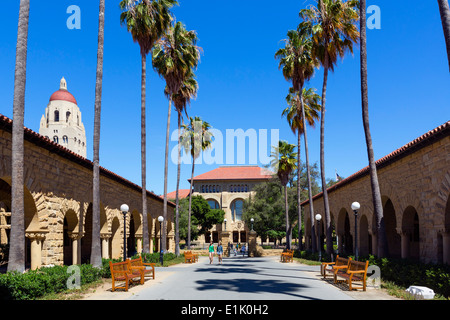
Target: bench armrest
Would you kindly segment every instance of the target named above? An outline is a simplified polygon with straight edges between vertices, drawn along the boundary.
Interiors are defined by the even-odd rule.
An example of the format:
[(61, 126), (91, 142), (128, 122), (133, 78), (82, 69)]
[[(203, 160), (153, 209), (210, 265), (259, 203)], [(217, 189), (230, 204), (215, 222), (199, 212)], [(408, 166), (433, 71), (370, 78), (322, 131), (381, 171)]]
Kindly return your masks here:
[(350, 270), (348, 271), (347, 272), (347, 273), (351, 274), (360, 273), (364, 273), (362, 274), (366, 273), (366, 270), (358, 270), (356, 271)]
[(157, 264), (153, 263), (143, 263), (144, 266), (151, 266), (153, 267)]

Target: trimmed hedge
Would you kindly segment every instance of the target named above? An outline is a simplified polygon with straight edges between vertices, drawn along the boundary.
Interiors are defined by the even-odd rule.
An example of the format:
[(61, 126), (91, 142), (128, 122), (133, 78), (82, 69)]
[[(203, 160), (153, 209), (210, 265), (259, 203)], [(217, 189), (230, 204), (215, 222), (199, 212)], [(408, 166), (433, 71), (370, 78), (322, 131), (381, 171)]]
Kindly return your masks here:
[[(74, 274), (68, 271), (69, 266), (54, 266), (52, 267), (44, 267), (36, 270), (32, 270), (25, 273), (13, 272), (8, 272), (4, 274), (0, 274), (0, 300), (34, 300), (46, 294), (53, 293), (58, 293), (67, 290), (67, 280)], [(102, 270), (93, 267), (92, 265), (85, 264), (79, 265), (80, 271), (80, 285), (96, 281), (101, 278)]]

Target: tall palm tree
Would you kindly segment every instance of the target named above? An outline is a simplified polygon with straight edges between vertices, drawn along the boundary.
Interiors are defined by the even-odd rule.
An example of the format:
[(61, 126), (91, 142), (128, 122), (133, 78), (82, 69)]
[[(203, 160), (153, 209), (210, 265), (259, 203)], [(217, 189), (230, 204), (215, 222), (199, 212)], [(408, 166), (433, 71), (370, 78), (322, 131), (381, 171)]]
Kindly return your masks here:
[[(166, 83), (165, 93), (169, 100), (168, 115), (166, 131), (165, 159), (164, 176), (164, 201), (163, 214), (164, 218), (163, 225), (163, 231), (166, 227), (167, 215), (167, 191), (168, 169), (168, 157), (171, 113), (172, 95), (178, 92), (184, 81), (188, 76), (192, 70), (196, 68), (199, 62), (200, 52), (199, 48), (196, 46), (197, 38), (195, 31), (188, 31), (181, 22), (177, 22), (174, 26), (170, 26), (165, 36), (158, 42), (153, 51), (153, 67), (160, 76), (165, 79)], [(162, 249), (165, 250), (166, 238), (166, 233), (162, 233)]]
[[(366, 17), (366, 0), (361, 0), (360, 5), (360, 23), (361, 27), (360, 36), (361, 50), (360, 54), (361, 64), (361, 85), (362, 107), (362, 115), (365, 134), (369, 165), (370, 178), (371, 182), (372, 196), (376, 221), (376, 226), (378, 238), (378, 257), (384, 257), (388, 254), (387, 241), (384, 221), (384, 217), (380, 189), (379, 185), (372, 141), (369, 124), (368, 93), (367, 70), (367, 50), (366, 29), (365, 25)], [(355, 245), (357, 245), (358, 238), (355, 241)]]
[(170, 8), (177, 4), (177, 0), (121, 0), (120, 5), (121, 13), (120, 18), (121, 24), (125, 24), (132, 37), (133, 41), (138, 43), (140, 47), (141, 59), (141, 166), (142, 188), (142, 199), (143, 231), (143, 252), (150, 253), (148, 229), (147, 195), (146, 184), (146, 59), (148, 54), (152, 49), (156, 42), (164, 35), (172, 20)]
[(443, 27), (444, 35), (447, 49), (447, 53), (449, 66), (449, 71), (450, 69), (450, 10), (448, 0), (438, 0), (439, 9)]
[(188, 118), (187, 109), (187, 105), (190, 104), (191, 99), (195, 99), (198, 91), (198, 84), (195, 78), (195, 74), (191, 72), (189, 76), (183, 83), (178, 92), (172, 95), (172, 99), (177, 112), (178, 120), (178, 151), (177, 172), (176, 195), (176, 206), (175, 229), (175, 253), (177, 256), (180, 254), (179, 249), (179, 243), (180, 239), (179, 232), (179, 185), (180, 181), (181, 159), (181, 130), (182, 114), (184, 111)]
[(98, 49), (97, 54), (96, 90), (95, 91), (95, 106), (93, 148), (93, 209), (91, 255), (90, 260), (92, 265), (98, 268), (102, 266), (101, 246), (100, 237), (100, 179), (99, 158), (100, 136), (101, 105), (102, 99), (103, 60), (104, 33), (105, 17), (105, 0), (100, 0), (99, 9)]
[(24, 201), (24, 121), (25, 99), (26, 75), (27, 53), (27, 47), (30, 5), (30, 0), (21, 0), (20, 3), (16, 53), (14, 89), (13, 114), (12, 143), (12, 176), (11, 223), (8, 271), (16, 271), (23, 272), (25, 269), (25, 222), (24, 218), (25, 214)]
[(296, 162), (297, 154), (294, 150), (295, 146), (294, 144), (289, 144), (288, 142), (279, 140), (278, 147), (273, 147), (271, 165), (273, 169), (274, 168), (281, 183), (284, 188), (285, 204), (285, 212), (286, 234), (286, 243), (287, 249), (291, 249), (291, 226), (289, 221), (288, 202), (287, 184), (289, 183), (291, 173), (296, 169)]
[(359, 0), (318, 0), (317, 7), (311, 5), (306, 9), (302, 9), (299, 14), (304, 22), (304, 26), (308, 26), (313, 36), (313, 54), (320, 62), (324, 70), (322, 94), (321, 124), (320, 127), (320, 167), (324, 206), (326, 229), (327, 252), (330, 256), (333, 250), (332, 239), (331, 219), (326, 182), (325, 173), (324, 139), (326, 102), (327, 82), (329, 70), (333, 71), (339, 57), (343, 58), (348, 50), (353, 54), (353, 44), (357, 42), (359, 38), (359, 32), (356, 25), (359, 15), (357, 8), (359, 4)]
[[(302, 236), (301, 231), (302, 223), (301, 219), (300, 178), (301, 173), (300, 152), (301, 135), (304, 134), (305, 152), (307, 172), (308, 194), (310, 203), (312, 203), (312, 194), (311, 179), (309, 163), (309, 154), (306, 125), (307, 121), (310, 127), (314, 127), (316, 121), (320, 118), (319, 113), (321, 108), (320, 101), (320, 96), (315, 93), (315, 88), (303, 88), (302, 97), (302, 107), (300, 113), (298, 109), (299, 101), (299, 94), (294, 92), (293, 88), (290, 88), (290, 92), (286, 99), (289, 106), (285, 109), (283, 111), (282, 115), (285, 115), (288, 121), (290, 127), (294, 134), (297, 134), (298, 140), (297, 187), (297, 204), (299, 209), (298, 220), (299, 249), (302, 250)], [(309, 214), (315, 214), (312, 209)]]
[[(288, 38), (284, 40), (286, 46), (281, 48), (276, 52), (275, 57), (280, 60), (279, 67), (281, 69), (286, 80), (292, 82), (292, 95), (299, 97), (302, 95), (303, 91), (304, 82), (310, 79), (314, 73), (314, 68), (318, 65), (316, 60), (312, 54), (312, 40), (310, 34), (309, 29), (304, 27), (299, 27), (298, 30), (290, 30), (287, 34)], [(294, 119), (294, 114), (299, 116), (296, 118), (299, 129), (301, 126), (302, 130), (298, 130), (298, 163), (297, 167), (301, 169), (300, 162), (300, 136), (305, 126), (299, 121), (302, 118), (303, 100), (297, 97), (295, 108), (292, 108), (291, 119)], [(298, 169), (297, 204), (299, 227), (299, 232), (301, 232), (300, 181), (300, 169)], [(311, 227), (313, 233), (314, 231), (314, 209), (312, 203), (312, 194), (310, 197), (310, 205)], [(314, 236), (312, 246), (315, 251), (315, 237)], [(307, 165), (308, 178), (310, 176), (309, 171), (309, 166)], [(311, 185), (309, 182), (309, 189), (311, 192)]]
[(190, 118), (189, 124), (182, 125), (183, 131), (181, 139), (181, 143), (184, 148), (186, 153), (190, 153), (192, 158), (192, 167), (190, 183), (189, 203), (188, 218), (188, 231), (187, 248), (190, 249), (191, 237), (191, 214), (192, 194), (193, 180), (194, 176), (195, 160), (200, 156), (201, 152), (206, 150), (212, 146), (212, 141), (213, 135), (211, 131), (209, 131), (211, 127), (209, 123), (196, 116), (195, 118)]

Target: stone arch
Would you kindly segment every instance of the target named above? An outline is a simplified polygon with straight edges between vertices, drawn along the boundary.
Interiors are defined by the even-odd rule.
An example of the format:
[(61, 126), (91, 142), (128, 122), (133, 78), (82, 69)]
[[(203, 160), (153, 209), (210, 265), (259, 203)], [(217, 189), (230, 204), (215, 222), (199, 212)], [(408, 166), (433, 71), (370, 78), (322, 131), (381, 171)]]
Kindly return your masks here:
[(231, 217), (233, 222), (242, 221), (242, 218), (244, 203), (245, 200), (241, 197), (236, 197), (230, 201), (230, 203)]
[(402, 258), (409, 258), (417, 260), (421, 259), (420, 258), (420, 229), (419, 216), (416, 210), (413, 206), (409, 206), (403, 211), (402, 224)]
[(367, 216), (364, 214), (360, 217), (359, 222), (359, 236), (358, 243), (359, 255), (364, 256), (366, 256), (371, 253), (371, 236), (369, 233), (369, 224)]
[(338, 252), (341, 254), (351, 254), (353, 250), (353, 239), (351, 233), (351, 227), (349, 215), (346, 208), (341, 208), (338, 215), (337, 227), (338, 243)]
[(109, 256), (113, 259), (119, 259), (122, 257), (123, 237), (123, 226), (121, 226), (121, 223), (119, 217), (115, 216), (112, 218), (111, 229), (111, 238), (109, 250)]
[(397, 222), (398, 218), (395, 207), (391, 199), (386, 196), (382, 196), (383, 210), (383, 218), (385, 223), (387, 243), (388, 247), (388, 253), (390, 257), (394, 257), (398, 258), (401, 257), (401, 238), (398, 232), (397, 228), (398, 224)]
[[(72, 209), (68, 209), (65, 213), (63, 219), (63, 265), (72, 265), (76, 260), (77, 256), (73, 257), (78, 253), (74, 251), (74, 241), (77, 241), (79, 229), (79, 221), (77, 212)], [(75, 246), (76, 249), (76, 243)]]

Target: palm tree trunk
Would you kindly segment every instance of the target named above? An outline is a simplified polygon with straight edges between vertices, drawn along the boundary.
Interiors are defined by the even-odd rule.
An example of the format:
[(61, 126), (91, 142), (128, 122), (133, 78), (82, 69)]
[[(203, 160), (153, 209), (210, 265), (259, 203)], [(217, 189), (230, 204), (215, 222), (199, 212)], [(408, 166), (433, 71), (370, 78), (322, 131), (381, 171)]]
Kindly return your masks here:
[(175, 233), (175, 252), (176, 256), (180, 256), (180, 249), (179, 244), (180, 240), (179, 233), (179, 186), (180, 182), (181, 160), (181, 126), (181, 114), (182, 113), (178, 112), (178, 151), (177, 172), (176, 194), (176, 200)]
[(440, 14), (442, 22), (445, 40), (446, 44), (449, 67), (449, 71), (450, 69), (450, 10), (448, 2), (448, 0), (438, 0)]
[(284, 185), (285, 206), (285, 211), (286, 229), (286, 248), (289, 249), (290, 249), (291, 245), (290, 236), (289, 215), (288, 208), (288, 200), (287, 185)]
[(94, 130), (93, 163), (93, 209), (91, 255), (90, 260), (92, 265), (98, 268), (102, 266), (101, 246), (100, 237), (100, 179), (99, 158), (100, 136), (101, 105), (102, 99), (103, 58), (104, 34), (104, 25), (105, 19), (104, 15), (105, 11), (105, 0), (100, 0), (99, 15), (98, 47), (97, 58), (96, 90), (95, 95), (95, 107)]
[(146, 179), (146, 55), (142, 55), (142, 59), (141, 94), (141, 168), (142, 190), (142, 204), (143, 226), (143, 253), (150, 253), (149, 242), (148, 217), (147, 210), (147, 202)]
[[(377, 174), (377, 170), (375, 162), (371, 136), (370, 132), (369, 123), (368, 100), (367, 64), (366, 28), (362, 27), (360, 32), (361, 52), (361, 84), (362, 106), (363, 123), (365, 134), (366, 142), (369, 164), (372, 193), (372, 197), (374, 208), (374, 212), (376, 220), (376, 225), (378, 237), (378, 257), (386, 257), (388, 253), (387, 241), (383, 215), (383, 210), (381, 196)], [(366, 0), (361, 0), (360, 5), (360, 19), (361, 26), (365, 26), (366, 16)], [(356, 239), (355, 244), (356, 246), (358, 239)]]
[(24, 217), (25, 213), (24, 202), (24, 121), (25, 99), (26, 77), (27, 51), (30, 0), (20, 0), (18, 31), (16, 50), (15, 78), (14, 83), (13, 117), (12, 140), (12, 182), (11, 209), (12, 213), (11, 218), (10, 245), (9, 252), (8, 271), (16, 271), (23, 272), (25, 269), (25, 224)]
[(331, 256), (333, 248), (332, 239), (331, 220), (326, 182), (325, 173), (325, 167), (324, 144), (325, 113), (326, 96), (328, 73), (328, 67), (329, 59), (328, 54), (325, 54), (324, 70), (324, 74), (322, 94), (321, 122), (320, 133), (320, 157), (321, 177), (323, 196), (325, 216), (326, 229), (326, 233), (327, 253)]
[(302, 115), (303, 127), (303, 132), (305, 144), (305, 153), (306, 161), (307, 177), (308, 189), (308, 193), (310, 208), (311, 229), (312, 247), (313, 252), (315, 252), (317, 248), (315, 233), (315, 226), (314, 219), (315, 221), (314, 212), (313, 199), (311, 181), (311, 176), (309, 162), (309, 152), (308, 145), (306, 124), (305, 117), (305, 112), (303, 102), (303, 95), (299, 95)]
[(298, 141), (298, 147), (297, 176), (297, 199), (298, 221), (298, 248), (301, 252), (303, 250), (302, 241), (302, 225), (301, 204), (301, 187), (300, 183), (301, 179), (301, 159), (300, 155), (301, 147), (301, 133), (299, 129), (297, 133)]
[(167, 120), (166, 135), (165, 156), (164, 177), (164, 202), (163, 215), (164, 219), (163, 224), (162, 243), (163, 245), (162, 247), (165, 252), (166, 250), (166, 246), (167, 242), (166, 241), (167, 237), (166, 233), (167, 227), (166, 229), (167, 221), (167, 195), (168, 173), (168, 156), (169, 144), (170, 126), (171, 110), (172, 100), (170, 96), (169, 101), (168, 116)]
[(195, 159), (196, 158), (192, 157), (193, 161), (192, 168), (190, 185), (189, 200), (188, 219), (188, 234), (187, 249), (190, 250), (191, 238), (191, 206), (192, 194), (192, 190), (194, 174), (195, 163)]

